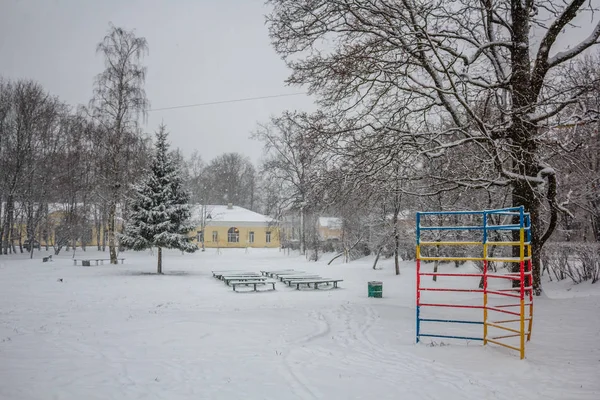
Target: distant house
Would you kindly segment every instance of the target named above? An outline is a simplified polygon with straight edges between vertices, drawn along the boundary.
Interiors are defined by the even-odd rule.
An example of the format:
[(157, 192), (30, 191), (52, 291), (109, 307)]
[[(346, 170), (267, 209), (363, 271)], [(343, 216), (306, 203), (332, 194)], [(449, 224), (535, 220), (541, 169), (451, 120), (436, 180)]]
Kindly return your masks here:
[(280, 246), (279, 230), (276, 225), (276, 221), (269, 217), (241, 207), (230, 204), (228, 205), (192, 205), (192, 219), (196, 227), (194, 234), (196, 242), (200, 248), (203, 240), (206, 248), (231, 248), (260, 247), (275, 248)]
[(317, 221), (317, 229), (320, 240), (331, 240), (340, 239), (342, 234), (342, 219), (335, 217), (319, 217)]

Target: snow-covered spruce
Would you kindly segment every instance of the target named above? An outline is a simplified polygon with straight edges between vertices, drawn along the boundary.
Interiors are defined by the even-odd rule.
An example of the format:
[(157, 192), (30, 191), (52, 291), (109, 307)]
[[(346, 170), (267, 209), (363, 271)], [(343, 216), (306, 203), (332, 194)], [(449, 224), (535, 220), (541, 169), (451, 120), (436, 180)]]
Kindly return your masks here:
[(157, 272), (162, 275), (162, 248), (173, 248), (192, 253), (198, 249), (196, 245), (192, 243), (187, 233), (195, 228), (190, 222), (191, 213), (188, 205), (189, 195), (182, 186), (181, 173), (168, 153), (167, 132), (165, 126), (161, 125), (156, 133), (155, 152), (150, 171), (140, 184), (134, 187), (134, 197), (130, 202), (130, 216), (125, 226), (124, 233), (118, 236), (123, 247), (138, 251), (154, 247), (158, 247), (158, 259)]

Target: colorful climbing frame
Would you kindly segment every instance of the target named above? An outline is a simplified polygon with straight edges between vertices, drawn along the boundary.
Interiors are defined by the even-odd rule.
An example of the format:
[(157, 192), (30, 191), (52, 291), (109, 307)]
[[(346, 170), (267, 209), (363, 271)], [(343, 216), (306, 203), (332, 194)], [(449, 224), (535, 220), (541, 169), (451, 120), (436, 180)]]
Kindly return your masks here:
[[(478, 211), (460, 211), (416, 212), (416, 342), (425, 337), (484, 341), (483, 345), (494, 344), (518, 351), (522, 360), (525, 356), (525, 342), (530, 340), (533, 318), (533, 301), (531, 247), (531, 219), (522, 206), (501, 209)], [(430, 292), (480, 293), (481, 297), (477, 304), (424, 302), (423, 298)], [(471, 319), (437, 318), (423, 318), (424, 309), (446, 310), (451, 309), (467, 309), (480, 310), (481, 318)], [(440, 263), (477, 261), (483, 267), (481, 272), (460, 273), (456, 267), (450, 272), (424, 272), (424, 268), (434, 262), (437, 267)], [(443, 331), (436, 333), (429, 330), (430, 326), (439, 327), (438, 323), (451, 324), (482, 325), (482, 335), (460, 335)], [(437, 286), (448, 277), (455, 279), (479, 277), (483, 288), (454, 288)], [(500, 247), (518, 248), (519, 257), (495, 257), (493, 252)], [(440, 249), (450, 247), (465, 249), (474, 249), (471, 254), (440, 256)], [(489, 272), (490, 262), (499, 263), (509, 267), (507, 272)], [(423, 277), (432, 277), (436, 281), (433, 287), (423, 286)], [(510, 267), (515, 262), (519, 265), (518, 272)], [(421, 332), (426, 322), (427, 333)], [(435, 248), (435, 255), (431, 255), (431, 248)], [(501, 279), (509, 287), (502, 287)], [(511, 250), (513, 255), (518, 252)]]

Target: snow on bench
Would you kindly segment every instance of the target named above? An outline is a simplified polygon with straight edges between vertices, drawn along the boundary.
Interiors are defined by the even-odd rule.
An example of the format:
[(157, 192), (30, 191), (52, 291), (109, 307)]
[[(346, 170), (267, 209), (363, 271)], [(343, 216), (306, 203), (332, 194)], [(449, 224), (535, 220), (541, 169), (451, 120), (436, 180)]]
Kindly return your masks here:
[(247, 275), (251, 274), (256, 276), (260, 276), (261, 275), (253, 271), (231, 270), (233, 271), (212, 271), (214, 277), (218, 279), (222, 279), (223, 276), (230, 276)]
[(286, 275), (279, 277), (279, 281), (286, 283), (290, 281), (296, 280), (315, 279), (321, 279), (323, 278), (319, 275), (310, 275), (306, 274), (308, 275), (302, 275), (284, 276)]
[(231, 282), (231, 286), (233, 287), (233, 291), (236, 291), (236, 286), (241, 286), (239, 285), (248, 286), (252, 285), (254, 291), (258, 291), (257, 289), (257, 285), (265, 285), (271, 284), (272, 286), (272, 290), (275, 290), (275, 287), (276, 281), (263, 279), (264, 280), (253, 280), (245, 281)]
[(320, 278), (320, 279), (293, 280), (289, 282), (289, 286), (296, 285), (296, 289), (299, 290), (301, 285), (307, 285), (308, 288), (312, 284), (314, 284), (314, 289), (318, 289), (318, 285), (323, 283), (326, 284), (333, 284), (333, 288), (338, 288), (338, 283), (343, 281), (343, 279)]
[(280, 277), (285, 276), (302, 275), (306, 273), (303, 271), (297, 271), (291, 270), (293, 271), (285, 271), (273, 272), (269, 275), (272, 277), (278, 279), (280, 279)]
[[(77, 262), (80, 261), (83, 267), (84, 266), (89, 266), (90, 261), (95, 261), (95, 265), (98, 266), (99, 264), (98, 265), (99, 261), (103, 266), (105, 260), (106, 261), (110, 261), (110, 258), (101, 258), (103, 259), (97, 258), (99, 259), (91, 258), (89, 258), (84, 259), (73, 259), (74, 263), (74, 265), (77, 265)], [(124, 258), (117, 258), (118, 262), (120, 260), (122, 265), (124, 262)]]
[(264, 270), (260, 271), (262, 275), (271, 277), (274, 275), (272, 274), (291, 272), (298, 272), (291, 269), (287, 269), (283, 270)]
[(230, 285), (231, 282), (258, 281), (265, 281), (269, 278), (263, 276), (249, 275), (247, 276), (224, 276), (222, 280), (224, 281), (226, 285)]

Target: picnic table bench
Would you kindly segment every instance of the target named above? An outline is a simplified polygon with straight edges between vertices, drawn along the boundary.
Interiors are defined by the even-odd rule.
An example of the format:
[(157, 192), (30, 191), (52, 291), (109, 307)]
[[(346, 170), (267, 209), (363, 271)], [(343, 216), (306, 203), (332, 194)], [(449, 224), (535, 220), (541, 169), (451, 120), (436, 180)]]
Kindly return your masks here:
[(266, 276), (270, 276), (270, 274), (281, 272), (286, 272), (295, 271), (292, 269), (285, 269), (283, 270), (262, 270), (260, 271), (262, 275)]
[[(83, 259), (73, 259), (75, 266), (80, 261), (82, 266), (90, 266), (90, 261), (95, 261), (95, 266), (99, 265), (99, 261), (103, 266), (105, 260), (106, 261), (110, 261), (110, 258), (87, 258)], [(124, 262), (124, 258), (117, 258), (118, 262), (120, 260), (122, 265)]]
[(283, 276), (302, 275), (306, 274), (305, 273), (304, 271), (279, 271), (275, 272), (271, 272), (270, 276), (274, 278), (279, 279)]
[(238, 282), (253, 281), (265, 281), (269, 278), (263, 276), (249, 275), (245, 276), (223, 276), (223, 281), (224, 281), (226, 285), (230, 285), (230, 283), (234, 281)]
[(265, 285), (271, 284), (272, 286), (272, 290), (275, 290), (275, 287), (276, 281), (272, 280), (267, 280), (266, 278), (262, 280), (255, 280), (241, 281), (231, 282), (231, 286), (233, 287), (233, 291), (236, 291), (236, 286), (241, 286), (239, 285), (248, 286), (252, 285), (254, 291), (258, 291), (257, 288), (258, 285)]
[(314, 289), (318, 289), (318, 284), (333, 284), (333, 288), (338, 288), (338, 283), (343, 281), (343, 279), (320, 278), (318, 279), (295, 280), (289, 281), (289, 286), (296, 285), (296, 289), (299, 290), (301, 285), (306, 284), (309, 288), (311, 284), (314, 284)]
[(222, 279), (223, 274), (224, 275), (238, 275), (249, 274), (253, 274), (260, 275), (252, 271), (233, 270), (227, 271), (229, 270), (224, 270), (222, 271), (212, 271), (213, 277), (217, 278), (218, 279)]
[(295, 276), (291, 277), (287, 276), (280, 277), (280, 281), (288, 285), (292, 281), (316, 280), (321, 279), (325, 279), (319, 275), (309, 275), (305, 276)]

